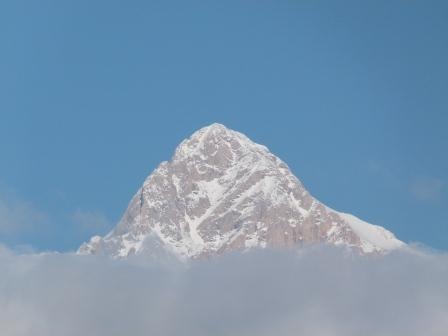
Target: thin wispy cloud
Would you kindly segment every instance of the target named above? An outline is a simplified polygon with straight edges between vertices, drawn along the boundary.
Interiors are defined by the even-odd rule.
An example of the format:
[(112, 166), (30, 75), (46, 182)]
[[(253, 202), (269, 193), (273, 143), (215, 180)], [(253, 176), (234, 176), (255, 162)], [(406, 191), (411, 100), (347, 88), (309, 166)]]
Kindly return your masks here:
[(81, 232), (97, 234), (103, 233), (108, 230), (112, 227), (111, 223), (103, 213), (98, 211), (86, 211), (78, 209), (72, 213), (71, 218), (72, 221), (78, 230)]
[(421, 177), (416, 179), (411, 183), (410, 190), (411, 194), (416, 200), (428, 202), (432, 202), (441, 200), (443, 195), (443, 191), (446, 185), (444, 181), (440, 179), (432, 177)]
[(8, 197), (0, 197), (0, 235), (8, 237), (11, 236), (15, 236), (32, 232), (37, 229), (43, 229), (43, 227), (48, 225), (49, 219), (48, 215), (30, 203), (22, 200)]
[(79, 240), (79, 245), (85, 239), (92, 235), (107, 233), (112, 228), (113, 222), (109, 221), (105, 214), (96, 210), (87, 211), (79, 208), (73, 211), (68, 210), (64, 213), (56, 215), (50, 215), (35, 204), (17, 196), (14, 192), (6, 190), (0, 190), (0, 243), (4, 243), (14, 247), (15, 251), (33, 251), (42, 249), (42, 246), (37, 246), (32, 243), (40, 240), (44, 241), (50, 237), (60, 234), (61, 229), (61, 225), (64, 225), (63, 233), (73, 238)]
[(430, 176), (420, 176), (409, 179), (404, 178), (401, 173), (392, 169), (392, 165), (388, 165), (378, 160), (369, 160), (367, 163), (367, 169), (370, 173), (380, 177), (390, 185), (396, 186), (401, 190), (410, 195), (416, 200), (422, 202), (438, 202), (443, 198), (443, 194), (447, 184), (443, 179)]
[(3, 336), (91, 335), (97, 336), (132, 335), (182, 335), (283, 336), (302, 335), (325, 336), (392, 335), (396, 336), (445, 335), (448, 323), (448, 255), (420, 252), (398, 252), (382, 257), (356, 257), (336, 248), (320, 247), (293, 251), (254, 251), (242, 254), (233, 254), (209, 260), (192, 262), (188, 265), (165, 265), (154, 261), (144, 264), (136, 264), (132, 261), (117, 261), (89, 256), (78, 256), (65, 254), (35, 255), (17, 255), (6, 250), (0, 250), (0, 324)]

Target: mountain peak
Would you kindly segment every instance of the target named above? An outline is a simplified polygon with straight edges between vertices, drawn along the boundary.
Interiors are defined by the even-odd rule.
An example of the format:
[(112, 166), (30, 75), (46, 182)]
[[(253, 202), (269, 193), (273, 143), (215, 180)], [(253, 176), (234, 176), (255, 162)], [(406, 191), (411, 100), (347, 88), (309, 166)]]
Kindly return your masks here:
[(193, 157), (196, 162), (205, 161), (210, 161), (209, 163), (214, 166), (230, 164), (236, 160), (249, 153), (257, 153), (263, 156), (271, 154), (266, 147), (255, 143), (243, 134), (239, 132), (232, 130), (221, 124), (217, 123), (201, 128), (186, 139), (176, 148), (175, 153), (173, 157), (173, 161), (191, 160)]
[(236, 137), (238, 132), (234, 131), (219, 123), (214, 123), (212, 124), (201, 128), (195, 132), (193, 134), (190, 138), (199, 138), (203, 139), (214, 138), (227, 138)]
[(203, 131), (229, 131), (231, 130), (224, 125), (220, 123), (215, 122), (207, 126), (205, 126), (198, 130), (198, 132)]
[(231, 130), (220, 124), (213, 124), (197, 131), (177, 147), (171, 161), (162, 163), (145, 181), (143, 185), (136, 193), (117, 227), (104, 238), (95, 237), (80, 248), (79, 253), (101, 253), (123, 258), (135, 254), (154, 254), (158, 251), (170, 251), (180, 258), (196, 258), (256, 247), (287, 247), (318, 243), (325, 243), (348, 246), (363, 253), (382, 252), (396, 248), (403, 244), (385, 229), (364, 222), (355, 217), (332, 210), (314, 198), (293, 174), (285, 163), (270, 152), (267, 148), (252, 141), (241, 133)]

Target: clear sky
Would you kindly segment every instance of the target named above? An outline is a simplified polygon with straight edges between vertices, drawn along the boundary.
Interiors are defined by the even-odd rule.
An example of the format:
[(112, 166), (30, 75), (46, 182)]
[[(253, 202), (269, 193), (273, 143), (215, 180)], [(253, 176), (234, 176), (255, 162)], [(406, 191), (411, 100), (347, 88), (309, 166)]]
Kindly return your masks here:
[(220, 122), (267, 146), (286, 163), (316, 197), (331, 207), (348, 212), (389, 229), (406, 242), (420, 242), (438, 249), (448, 249), (448, 1), (356, 1), (93, 1), (35, 1), (3, 0), (0, 5), (0, 243), (13, 247), (47, 250), (72, 250), (93, 234), (104, 234), (113, 227), (144, 178), (163, 160), (168, 160), (177, 144), (197, 129), (213, 122)]

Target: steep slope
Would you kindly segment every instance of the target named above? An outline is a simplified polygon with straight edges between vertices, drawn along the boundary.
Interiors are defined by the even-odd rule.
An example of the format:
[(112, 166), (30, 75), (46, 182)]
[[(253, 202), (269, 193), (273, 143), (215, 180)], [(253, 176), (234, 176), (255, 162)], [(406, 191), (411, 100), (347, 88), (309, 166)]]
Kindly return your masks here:
[(255, 247), (287, 247), (321, 242), (352, 247), (363, 253), (384, 252), (404, 245), (393, 234), (381, 227), (369, 224), (351, 215), (340, 213), (329, 208), (311, 196), (298, 179), (292, 174), (287, 165), (261, 145), (254, 143), (243, 134), (230, 130), (218, 123), (199, 130), (178, 146), (171, 161), (162, 163), (145, 181), (133, 198), (117, 227), (105, 237), (95, 237), (80, 247), (79, 253), (106, 254), (115, 257), (124, 257), (135, 254), (155, 254), (168, 251), (181, 258), (196, 258)]

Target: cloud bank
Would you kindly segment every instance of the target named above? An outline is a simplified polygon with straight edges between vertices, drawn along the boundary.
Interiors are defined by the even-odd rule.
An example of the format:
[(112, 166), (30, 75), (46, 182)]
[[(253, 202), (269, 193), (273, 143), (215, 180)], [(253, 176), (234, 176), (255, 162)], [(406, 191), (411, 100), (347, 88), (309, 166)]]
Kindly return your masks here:
[(384, 257), (356, 257), (338, 249), (326, 247), (315, 247), (296, 251), (257, 251), (241, 254), (233, 254), (209, 260), (194, 262), (188, 265), (115, 261), (101, 258), (61, 254), (33, 255), (17, 255), (5, 249), (0, 250), (0, 335), (13, 336), (90, 335), (94, 336), (187, 335), (277, 336), (308, 335), (318, 336), (335, 335), (407, 335), (445, 335), (448, 328), (448, 255), (413, 251), (394, 253)]

